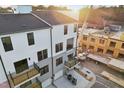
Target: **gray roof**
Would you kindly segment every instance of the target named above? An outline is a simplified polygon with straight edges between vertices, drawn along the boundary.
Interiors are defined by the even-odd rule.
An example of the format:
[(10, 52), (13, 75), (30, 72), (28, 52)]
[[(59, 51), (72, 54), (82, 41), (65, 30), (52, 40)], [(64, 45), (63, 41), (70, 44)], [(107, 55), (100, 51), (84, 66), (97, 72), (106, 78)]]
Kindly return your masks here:
[(31, 14), (0, 14), (0, 35), (3, 34), (7, 34), (16, 33), (20, 32), (25, 31), (36, 29), (39, 29), (50, 28), (50, 26), (37, 18)]
[(63, 24), (74, 23), (78, 21), (70, 17), (56, 11), (46, 10), (42, 11), (38, 11), (32, 12), (44, 20), (48, 23), (52, 25), (56, 25)]

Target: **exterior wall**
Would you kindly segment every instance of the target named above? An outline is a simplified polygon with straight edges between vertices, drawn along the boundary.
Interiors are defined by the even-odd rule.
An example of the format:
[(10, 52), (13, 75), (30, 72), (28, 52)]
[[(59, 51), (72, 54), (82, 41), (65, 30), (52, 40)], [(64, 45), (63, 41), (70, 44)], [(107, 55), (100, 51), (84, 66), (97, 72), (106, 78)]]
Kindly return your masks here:
[[(74, 52), (75, 53), (76, 42), (77, 34), (78, 33), (74, 32), (74, 24), (65, 24), (68, 25), (68, 31), (67, 35), (64, 35), (64, 25), (59, 25), (53, 26), (52, 34), (53, 36), (52, 35), (53, 38), (52, 43), (53, 51), (53, 55), (54, 59), (53, 57), (54, 74), (63, 69), (64, 67), (64, 65), (65, 61), (69, 60), (67, 58), (67, 53), (68, 55), (70, 51)], [(73, 47), (75, 48), (68, 51), (66, 49), (67, 43), (67, 39), (71, 39), (69, 38), (74, 38), (74, 43), (73, 41), (74, 46)], [(55, 51), (55, 46), (57, 43), (61, 43), (59, 42), (63, 42), (63, 51), (61, 51), (57, 53)], [(59, 65), (60, 66), (56, 66), (56, 59), (60, 57), (63, 57), (63, 64)]]
[(0, 62), (0, 84), (6, 81), (7, 80), (2, 66), (1, 61)]
[[(41, 68), (47, 65), (49, 66), (49, 72), (45, 74), (44, 75), (39, 77), (39, 78), (44, 85), (45, 87), (45, 82), (51, 81), (52, 73), (52, 67), (51, 50), (51, 42), (50, 33), (50, 29), (42, 29), (44, 30), (30, 31), (21, 33), (17, 33), (13, 34), (5, 35), (0, 36), (0, 54), (4, 63), (7, 74), (9, 74), (9, 72), (15, 74), (16, 70), (15, 72), (14, 62), (15, 62), (19, 61), (23, 59), (27, 59), (29, 67), (33, 65), (34, 62), (41, 66), (39, 67)], [(53, 73), (55, 74), (61, 70), (63, 70), (65, 61), (69, 60), (68, 59), (67, 56), (72, 53), (75, 55), (76, 42), (77, 34), (78, 33), (74, 32), (74, 24), (65, 24), (68, 25), (68, 31), (67, 35), (64, 35), (64, 25), (59, 25), (53, 26), (52, 33), (52, 40), (53, 58), (53, 67), (54, 71)], [(3, 37), (7, 37), (5, 36), (10, 36), (12, 41), (13, 49), (12, 51), (5, 52), (1, 39)], [(38, 63), (37, 52), (42, 50), (44, 49), (48, 49), (48, 58), (39, 62)], [(29, 33), (32, 32), (34, 33), (34, 40), (35, 44), (30, 46), (28, 45), (27, 34), (28, 33)], [(67, 51), (66, 47), (67, 45), (67, 39), (71, 39), (69, 38), (74, 38), (73, 45), (73, 49)], [(56, 53), (55, 50), (55, 44), (62, 42), (63, 42), (63, 51)], [(63, 57), (63, 64), (56, 66), (56, 59), (60, 57)], [(0, 76), (2, 75), (2, 78), (0, 79), (0, 83), (6, 81), (5, 74), (0, 74)], [(29, 59), (30, 57), (30, 61)], [(0, 65), (1, 67), (1, 63)]]
[(45, 59), (39, 62), (38, 63), (38, 64), (40, 67), (41, 68), (47, 65), (49, 66), (49, 72), (39, 77), (39, 80), (42, 82), (52, 77), (52, 61), (51, 57), (46, 59)]
[[(37, 55), (37, 51), (40, 51), (44, 49), (48, 49), (48, 57), (51, 57), (50, 37), (50, 30), (48, 29), (42, 29), (44, 30), (32, 31), (31, 32), (34, 32), (34, 38), (35, 44), (30, 46), (28, 45), (27, 34), (28, 33), (30, 32), (19, 33), (12, 34), (8, 35), (0, 36), (0, 38), (6, 36), (10, 36), (11, 38), (12, 43), (13, 47), (13, 50), (11, 51), (5, 52), (3, 46), (1, 39), (0, 42), (0, 53), (6, 69), (6, 70), (9, 75), (9, 70), (12, 74), (13, 73), (15, 72), (14, 63), (15, 62), (16, 62), (23, 59), (27, 58), (28, 64), (30, 66), (32, 66), (34, 61), (35, 62), (37, 63), (38, 62)], [(29, 57), (30, 59), (30, 60), (28, 59)], [(3, 79), (4, 81), (6, 80), (4, 79)], [(2, 80), (1, 82), (3, 82)]]
[[(52, 43), (53, 45), (52, 44), (53, 50), (53, 56), (55, 56), (64, 52), (66, 52), (66, 49), (67, 39), (74, 38), (74, 47), (76, 47), (76, 43), (77, 33), (75, 32), (74, 34), (74, 24), (65, 24), (68, 25), (68, 34), (66, 35), (64, 35), (64, 25), (58, 25), (53, 27), (53, 32), (52, 30), (53, 37), (52, 35), (53, 38)], [(56, 53), (55, 50), (55, 46), (57, 43), (61, 43), (59, 42), (63, 42), (63, 51)]]
[[(122, 44), (124, 41), (117, 40), (110, 38), (102, 38), (106, 41), (105, 42), (104, 44), (100, 44), (99, 41), (101, 38), (100, 37), (96, 37), (91, 35), (87, 35), (88, 39), (87, 37), (87, 40), (83, 40), (83, 35), (82, 38), (80, 40), (80, 44), (83, 50), (83, 46), (86, 45), (86, 48), (84, 49), (89, 49), (90, 44), (91, 45), (95, 47), (94, 48), (93, 50), (90, 49), (91, 52), (94, 53), (102, 55), (108, 56), (107, 53), (107, 51), (108, 49), (113, 51), (113, 55), (112, 53), (111, 57), (118, 58), (120, 52), (122, 55), (124, 52), (124, 48), (121, 48)], [(116, 42), (116, 46), (115, 47), (111, 47), (109, 46), (111, 41)], [(97, 50), (99, 48), (103, 49), (103, 53), (98, 53)], [(93, 43), (92, 43), (90, 39), (92, 38), (90, 37), (94, 37), (96, 41)]]
[[(62, 53), (56, 56), (54, 56), (53, 61), (54, 64), (53, 65), (54, 70), (54, 74), (63, 69), (64, 68), (64, 64), (66, 57), (66, 53), (64, 53), (66, 52)], [(62, 57), (63, 57), (63, 63), (57, 66), (56, 65), (56, 59), (61, 57)]]

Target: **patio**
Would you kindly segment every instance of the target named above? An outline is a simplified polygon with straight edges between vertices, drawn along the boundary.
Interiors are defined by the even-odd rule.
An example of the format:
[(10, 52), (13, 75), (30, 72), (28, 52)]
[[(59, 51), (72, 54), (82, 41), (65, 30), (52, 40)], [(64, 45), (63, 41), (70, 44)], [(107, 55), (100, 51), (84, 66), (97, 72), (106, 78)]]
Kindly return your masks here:
[[(81, 68), (80, 71), (81, 71), (89, 76), (94, 77), (92, 78), (94, 79), (90, 80), (87, 79), (76, 71), (74, 69), (68, 72), (66, 76), (65, 74), (64, 76), (60, 78), (55, 81), (54, 80), (54, 85), (58, 88), (88, 88), (92, 87), (95, 83), (96, 79), (96, 77), (93, 72), (92, 72), (86, 68)], [(68, 75), (71, 75), (72, 77), (73, 78), (69, 80), (68, 77)], [(76, 81), (76, 83), (72, 80), (75, 79)]]

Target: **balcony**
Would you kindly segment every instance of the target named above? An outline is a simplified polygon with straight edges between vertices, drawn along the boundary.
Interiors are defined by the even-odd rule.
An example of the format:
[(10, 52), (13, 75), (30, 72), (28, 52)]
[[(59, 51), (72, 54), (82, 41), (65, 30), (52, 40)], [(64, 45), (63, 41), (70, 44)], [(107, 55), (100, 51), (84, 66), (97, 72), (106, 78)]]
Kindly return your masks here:
[(68, 61), (64, 64), (66, 68), (71, 70), (72, 69), (78, 64), (80, 63), (76, 60), (74, 59), (72, 59)]
[(32, 80), (36, 81), (34, 82), (29, 81), (21, 85), (20, 88), (42, 88), (42, 84), (37, 77)]
[(24, 72), (17, 74), (11, 74), (9, 71), (9, 77), (11, 84), (12, 88), (13, 87), (21, 83), (22, 83), (27, 80), (37, 75), (38, 74), (40, 73), (34, 68), (29, 68), (29, 69), (24, 71)]

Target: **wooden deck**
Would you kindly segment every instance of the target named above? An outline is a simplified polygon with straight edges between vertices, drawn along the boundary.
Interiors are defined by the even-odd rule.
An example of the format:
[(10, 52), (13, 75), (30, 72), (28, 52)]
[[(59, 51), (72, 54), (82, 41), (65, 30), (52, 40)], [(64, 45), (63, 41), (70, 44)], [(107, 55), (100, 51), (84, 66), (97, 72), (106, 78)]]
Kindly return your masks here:
[(39, 73), (35, 68), (30, 68), (32, 69), (29, 69), (19, 74), (9, 76), (10, 81), (11, 83), (12, 88), (13, 87), (31, 78)]

